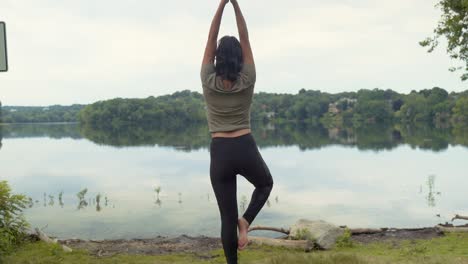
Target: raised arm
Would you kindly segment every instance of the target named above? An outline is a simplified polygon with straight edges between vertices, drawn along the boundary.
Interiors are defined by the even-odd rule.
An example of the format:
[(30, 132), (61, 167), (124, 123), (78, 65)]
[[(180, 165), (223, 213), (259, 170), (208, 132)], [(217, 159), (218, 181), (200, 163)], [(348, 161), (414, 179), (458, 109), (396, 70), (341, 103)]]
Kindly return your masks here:
[(215, 15), (212, 21), (206, 46), (202, 64), (209, 64), (214, 63), (214, 61), (217, 45), (217, 40), (219, 32), (221, 22), (224, 9), (227, 3), (229, 3), (229, 0), (221, 0)]
[(242, 50), (243, 56), (243, 60), (245, 64), (254, 64), (253, 52), (252, 51), (249, 39), (249, 36), (247, 26), (239, 5), (237, 0), (230, 0), (233, 5), (236, 17), (236, 20), (239, 33), (239, 39)]

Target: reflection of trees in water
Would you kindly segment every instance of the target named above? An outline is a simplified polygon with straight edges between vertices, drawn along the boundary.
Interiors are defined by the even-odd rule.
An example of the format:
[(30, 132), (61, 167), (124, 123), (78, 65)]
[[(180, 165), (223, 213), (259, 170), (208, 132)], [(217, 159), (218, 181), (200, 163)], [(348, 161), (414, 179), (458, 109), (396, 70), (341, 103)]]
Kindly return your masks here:
[[(402, 144), (408, 144), (412, 147), (416, 147), (438, 151), (446, 149), (449, 144), (460, 144), (468, 146), (468, 134), (462, 130), (453, 130), (422, 125), (413, 126), (397, 125), (369, 125), (356, 128), (351, 127), (335, 128), (328, 129), (318, 124), (299, 122), (288, 122), (276, 124), (265, 124), (253, 122), (252, 126), (253, 134), (257, 143), (260, 147), (297, 145), (301, 150), (315, 149), (331, 145), (337, 145), (354, 146), (361, 150), (390, 150)], [(209, 147), (210, 139), (207, 126), (203, 124), (192, 124), (183, 127), (177, 126), (173, 127), (167, 126), (163, 127), (153, 126), (129, 126), (105, 128), (82, 127), (81, 131), (85, 137), (99, 144), (118, 146), (129, 146), (148, 145), (171, 146), (186, 151)]]
[(457, 144), (465, 146), (468, 146), (468, 126), (457, 126), (452, 129), (453, 134), (453, 144)]
[[(79, 129), (79, 124), (75, 123), (39, 123), (37, 124), (9, 124), (4, 126), (3, 131), (3, 136), (6, 138), (18, 138), (41, 137), (47, 137), (57, 139), (66, 138), (70, 138), (77, 139), (82, 138)], [(2, 126), (0, 126), (1, 131)]]
[(98, 144), (110, 145), (118, 147), (133, 146), (154, 146), (154, 145), (175, 147), (181, 150), (188, 151), (201, 148), (206, 147), (209, 141), (209, 135), (207, 126), (203, 124), (194, 124), (174, 125), (163, 124), (159, 125), (124, 126), (112, 127), (102, 127), (98, 128), (85, 125), (81, 127), (81, 133), (88, 139)]
[[(302, 150), (315, 149), (333, 145), (340, 145), (356, 147), (361, 150), (389, 150), (403, 144), (407, 144), (414, 148), (419, 148), (437, 151), (447, 149), (450, 144), (468, 146), (468, 128), (464, 127), (447, 128), (442, 126), (438, 128), (429, 125), (421, 124), (407, 125), (403, 124), (369, 125), (357, 127), (326, 128), (317, 123), (297, 122), (285, 122), (274, 124), (268, 124), (252, 121), (253, 134), (257, 143), (260, 147), (281, 146), (297, 146)], [(42, 137), (63, 138), (67, 137), (76, 138), (84, 137), (100, 145), (109, 145), (118, 147), (135, 146), (169, 146), (184, 151), (190, 151), (209, 147), (210, 137), (206, 123), (176, 124), (154, 124), (96, 127), (85, 125), (81, 126), (77, 124), (35, 124), (7, 125), (3, 127), (3, 134), (4, 138), (17, 137)]]

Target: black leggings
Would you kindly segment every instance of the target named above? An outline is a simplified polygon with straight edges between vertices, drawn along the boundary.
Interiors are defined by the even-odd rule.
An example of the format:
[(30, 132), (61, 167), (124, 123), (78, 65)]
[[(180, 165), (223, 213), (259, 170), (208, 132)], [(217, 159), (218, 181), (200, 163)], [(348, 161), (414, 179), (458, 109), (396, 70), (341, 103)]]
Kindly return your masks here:
[(237, 263), (237, 257), (238, 235), (237, 231), (238, 217), (236, 178), (237, 174), (244, 176), (247, 180), (255, 186), (249, 205), (243, 216), (249, 224), (251, 224), (267, 200), (272, 189), (273, 181), (271, 174), (258, 149), (253, 137), (250, 133), (241, 136), (232, 138), (218, 137), (212, 138), (210, 145), (210, 154), (211, 158), (210, 167), (210, 176), (211, 182), (217, 201), (221, 218), (221, 238), (224, 251), (228, 264), (232, 264)]

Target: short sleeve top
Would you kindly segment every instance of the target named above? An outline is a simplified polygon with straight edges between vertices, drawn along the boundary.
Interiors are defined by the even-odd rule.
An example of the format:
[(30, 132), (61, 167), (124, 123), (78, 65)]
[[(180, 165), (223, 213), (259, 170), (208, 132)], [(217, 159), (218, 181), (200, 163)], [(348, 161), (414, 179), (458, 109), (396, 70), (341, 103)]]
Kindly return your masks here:
[(250, 127), (250, 111), (256, 78), (255, 64), (243, 64), (241, 71), (237, 80), (233, 82), (231, 89), (225, 89), (221, 77), (216, 75), (214, 64), (202, 64), (200, 75), (203, 89), (203, 93), (206, 105), (206, 115), (210, 132), (221, 132), (232, 131)]

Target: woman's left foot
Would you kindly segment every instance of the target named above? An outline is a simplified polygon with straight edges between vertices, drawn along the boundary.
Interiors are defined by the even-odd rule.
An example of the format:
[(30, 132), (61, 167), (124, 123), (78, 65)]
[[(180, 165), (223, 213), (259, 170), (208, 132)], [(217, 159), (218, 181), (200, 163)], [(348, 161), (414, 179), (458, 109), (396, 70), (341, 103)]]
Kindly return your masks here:
[(238, 249), (241, 250), (245, 249), (248, 243), (248, 232), (249, 224), (246, 219), (242, 217), (238, 219), (239, 236), (238, 243)]

